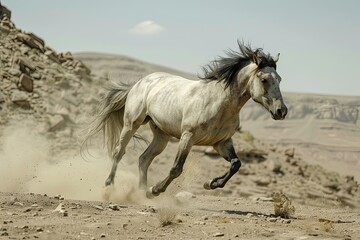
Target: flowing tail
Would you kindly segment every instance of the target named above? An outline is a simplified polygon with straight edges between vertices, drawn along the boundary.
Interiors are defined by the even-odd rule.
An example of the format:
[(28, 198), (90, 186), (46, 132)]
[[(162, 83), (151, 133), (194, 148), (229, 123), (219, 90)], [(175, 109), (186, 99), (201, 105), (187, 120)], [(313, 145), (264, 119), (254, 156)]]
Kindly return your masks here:
[[(121, 131), (123, 127), (124, 108), (128, 94), (130, 90), (134, 84), (118, 83), (110, 83), (106, 88), (106, 92), (104, 97), (100, 101), (97, 114), (92, 122), (90, 123), (88, 132), (87, 132), (82, 148), (84, 147), (90, 138), (94, 136), (101, 131), (103, 132), (104, 141), (107, 146), (109, 156), (112, 156), (116, 148), (119, 144), (119, 140)], [(135, 138), (143, 139), (140, 135), (134, 135)]]

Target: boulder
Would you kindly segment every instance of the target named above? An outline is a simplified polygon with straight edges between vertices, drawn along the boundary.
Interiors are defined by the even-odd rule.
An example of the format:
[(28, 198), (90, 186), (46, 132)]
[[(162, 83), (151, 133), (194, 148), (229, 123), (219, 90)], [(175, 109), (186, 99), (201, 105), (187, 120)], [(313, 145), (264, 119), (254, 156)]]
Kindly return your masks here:
[(27, 91), (30, 92), (34, 91), (33, 90), (33, 81), (31, 77), (25, 74), (21, 74), (19, 80), (20, 85)]
[(8, 70), (8, 73), (12, 75), (17, 77), (21, 75), (21, 73), (19, 65), (16, 65), (14, 66)]
[(11, 10), (10, 10), (6, 7), (0, 3), (0, 20), (4, 18), (4, 17), (8, 17), (6, 18), (11, 19)]
[(4, 94), (0, 91), (0, 104), (5, 102), (5, 98)]
[(64, 120), (63, 116), (59, 115), (56, 115), (50, 118), (50, 122), (49, 131), (55, 131), (59, 129), (64, 126), (65, 122), (65, 118)]
[(19, 64), (21, 70), (26, 68), (28, 68), (31, 72), (35, 71), (36, 67), (34, 63), (29, 58), (25, 57), (17, 57), (15, 58), (14, 59), (14, 63)]
[(26, 33), (33, 39), (39, 43), (44, 47), (45, 45), (45, 41), (43, 39), (31, 32)]
[(1, 27), (7, 29), (5, 30), (9, 31), (13, 29), (15, 29), (15, 24), (11, 22), (9, 18), (5, 16), (1, 21), (0, 24)]
[(45, 54), (49, 60), (50, 59), (52, 61), (53, 61), (59, 64), (61, 63), (56, 53), (55, 52), (51, 50), (47, 50), (45, 53)]
[(16, 36), (17, 39), (27, 45), (32, 48), (35, 48), (41, 50), (43, 52), (45, 51), (44, 46), (44, 45), (35, 38), (33, 38), (29, 35), (24, 33), (18, 33)]
[(30, 104), (28, 100), (27, 94), (23, 92), (19, 91), (14, 91), (12, 94), (12, 96), (11, 101), (21, 107), (26, 108), (30, 108)]
[(58, 57), (61, 63), (64, 63), (68, 61), (73, 61), (74, 59), (71, 53), (72, 52), (65, 52), (67, 53), (62, 53), (58, 54)]

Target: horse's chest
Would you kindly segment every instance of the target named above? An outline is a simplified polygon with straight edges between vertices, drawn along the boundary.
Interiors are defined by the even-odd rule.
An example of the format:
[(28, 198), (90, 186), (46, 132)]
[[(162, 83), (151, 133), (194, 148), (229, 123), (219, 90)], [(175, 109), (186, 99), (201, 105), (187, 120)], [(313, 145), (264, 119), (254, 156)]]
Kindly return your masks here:
[(238, 118), (230, 119), (224, 119), (218, 118), (220, 119), (213, 119), (213, 121), (206, 122), (201, 124), (195, 134), (195, 138), (197, 139), (197, 144), (202, 145), (212, 145), (230, 138), (232, 137), (238, 128), (239, 124), (239, 122)]

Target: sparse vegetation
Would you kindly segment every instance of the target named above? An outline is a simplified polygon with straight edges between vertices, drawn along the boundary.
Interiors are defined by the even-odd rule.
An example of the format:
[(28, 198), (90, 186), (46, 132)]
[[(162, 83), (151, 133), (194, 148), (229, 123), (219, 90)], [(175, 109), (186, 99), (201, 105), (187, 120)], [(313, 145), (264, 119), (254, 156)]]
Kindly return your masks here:
[(166, 207), (159, 209), (158, 213), (158, 217), (160, 222), (160, 226), (163, 227), (173, 224), (175, 220), (177, 214), (175, 209), (170, 207)]
[(320, 226), (320, 230), (324, 231), (325, 232), (330, 232), (334, 230), (334, 226), (333, 222), (329, 221), (324, 221), (322, 222), (321, 222)]
[(272, 198), (274, 203), (274, 213), (276, 217), (281, 216), (279, 217), (285, 218), (289, 218), (295, 214), (295, 208), (292, 204), (291, 201), (284, 193), (280, 192), (275, 192), (272, 194)]
[(242, 139), (247, 142), (252, 143), (253, 143), (255, 139), (251, 132), (247, 131), (242, 131), (241, 134)]

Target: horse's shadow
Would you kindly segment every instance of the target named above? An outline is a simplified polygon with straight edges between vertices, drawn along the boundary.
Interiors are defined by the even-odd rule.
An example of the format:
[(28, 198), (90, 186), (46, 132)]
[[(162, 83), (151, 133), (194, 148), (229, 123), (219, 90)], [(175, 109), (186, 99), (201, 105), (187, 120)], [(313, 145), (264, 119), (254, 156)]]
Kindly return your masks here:
[(251, 211), (232, 210), (217, 210), (202, 208), (199, 209), (202, 210), (206, 211), (222, 213), (232, 215), (244, 216), (248, 216), (249, 214), (256, 217), (264, 216), (267, 217), (274, 217), (274, 215), (272, 214), (263, 213)]

